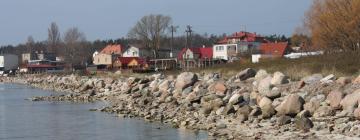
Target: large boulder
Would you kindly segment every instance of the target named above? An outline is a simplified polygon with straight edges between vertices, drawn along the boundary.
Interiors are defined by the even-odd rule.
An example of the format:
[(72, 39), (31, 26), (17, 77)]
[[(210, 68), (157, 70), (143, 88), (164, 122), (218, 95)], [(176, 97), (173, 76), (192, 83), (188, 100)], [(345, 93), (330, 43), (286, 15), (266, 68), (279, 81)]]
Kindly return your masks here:
[(315, 112), (313, 116), (316, 117), (321, 117), (334, 116), (336, 112), (329, 106), (320, 106)]
[(303, 106), (305, 101), (304, 100), (302, 97), (296, 94), (290, 94), (292, 95), (288, 95), (282, 103), (274, 109), (278, 112), (278, 115), (295, 115), (303, 110)]
[(350, 111), (348, 112), (352, 113), (356, 106), (359, 104), (360, 100), (360, 89), (357, 90), (352, 93), (353, 94), (346, 95), (344, 99), (343, 98), (341, 102), (340, 103), (340, 104), (343, 110)]
[(323, 75), (321, 74), (314, 74), (310, 76), (308, 76), (303, 78), (302, 81), (303, 81), (307, 84), (312, 84), (318, 82), (322, 79), (323, 79)]
[(337, 83), (341, 85), (345, 85), (351, 83), (351, 78), (347, 77), (340, 77), (336, 80), (336, 84)]
[(353, 80), (353, 83), (356, 84), (360, 84), (360, 74), (358, 77)]
[(276, 85), (285, 84), (289, 82), (287, 76), (286, 77), (283, 73), (279, 72), (275, 72), (271, 81), (271, 84)]
[(359, 120), (360, 120), (360, 108), (359, 106), (357, 109), (355, 109), (353, 114), (355, 115), (353, 116)]
[(227, 90), (227, 88), (223, 82), (218, 82), (214, 84), (213, 87), (215, 89), (212, 89), (216, 92), (215, 93), (222, 95), (220, 94), (225, 94), (225, 93)]
[(344, 93), (340, 91), (336, 90), (335, 91), (331, 91), (328, 95), (326, 101), (332, 108), (336, 109), (340, 109), (341, 107), (340, 103), (344, 96)]
[(175, 88), (179, 90), (182, 90), (188, 87), (193, 85), (198, 79), (197, 75), (191, 72), (183, 72), (185, 73), (181, 73), (176, 79)]
[(275, 87), (273, 88), (272, 88), (270, 92), (266, 93), (266, 97), (271, 98), (269, 99), (274, 99), (280, 97), (281, 97), (281, 92), (279, 88)]
[(256, 79), (254, 80), (259, 81), (265, 78), (269, 75), (266, 70), (261, 69), (256, 73), (255, 78)]
[(296, 117), (295, 120), (295, 124), (296, 128), (300, 130), (307, 131), (310, 129), (314, 126), (313, 122), (309, 119), (305, 117)]
[(306, 110), (310, 112), (310, 114), (314, 114), (316, 110), (320, 107), (320, 101), (316, 100), (312, 100), (304, 104), (304, 110)]
[(331, 74), (325, 77), (320, 80), (321, 83), (332, 83), (335, 78), (335, 75), (333, 74)]
[(236, 104), (242, 101), (243, 101), (243, 96), (239, 93), (235, 93), (234, 96), (233, 94), (229, 100), (229, 104), (232, 105)]
[(273, 106), (272, 105), (272, 100), (266, 97), (264, 97), (260, 100), (259, 105), (260, 109), (261, 107), (262, 117), (264, 118), (268, 118), (272, 117), (275, 113), (275, 110)]
[(240, 79), (242, 81), (246, 80), (255, 76), (256, 75), (256, 71), (254, 69), (248, 68), (240, 72), (236, 75), (236, 78)]
[(258, 87), (258, 92), (263, 95), (264, 95), (268, 94), (271, 90), (273, 86), (271, 83), (272, 78), (273, 77), (269, 76), (261, 80), (260, 81)]

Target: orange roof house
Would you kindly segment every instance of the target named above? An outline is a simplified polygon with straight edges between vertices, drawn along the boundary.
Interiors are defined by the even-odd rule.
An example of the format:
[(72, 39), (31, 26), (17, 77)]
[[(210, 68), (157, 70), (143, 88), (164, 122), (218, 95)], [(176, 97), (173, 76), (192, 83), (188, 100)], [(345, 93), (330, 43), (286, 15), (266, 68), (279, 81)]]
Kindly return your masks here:
[(281, 57), (288, 53), (290, 50), (290, 49), (287, 42), (282, 42), (278, 43), (262, 43), (260, 46), (260, 50), (261, 54), (268, 55), (277, 56)]
[(119, 44), (117, 45), (108, 45), (99, 53), (105, 54), (107, 54), (112, 55), (110, 54), (121, 55), (122, 53), (122, 49), (123, 47)]

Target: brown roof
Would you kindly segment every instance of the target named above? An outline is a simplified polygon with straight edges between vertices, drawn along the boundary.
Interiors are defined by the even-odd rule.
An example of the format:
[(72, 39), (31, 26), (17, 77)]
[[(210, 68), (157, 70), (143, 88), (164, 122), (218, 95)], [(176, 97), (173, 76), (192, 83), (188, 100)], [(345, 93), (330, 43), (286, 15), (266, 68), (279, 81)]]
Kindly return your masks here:
[(288, 46), (288, 43), (286, 42), (283, 42), (279, 43), (262, 43), (260, 47), (260, 50), (262, 54), (278, 56), (282, 56), (285, 55), (286, 50)]
[(99, 53), (108, 54), (120, 54), (118, 55), (122, 54), (122, 46), (118, 44), (119, 45), (108, 45)]

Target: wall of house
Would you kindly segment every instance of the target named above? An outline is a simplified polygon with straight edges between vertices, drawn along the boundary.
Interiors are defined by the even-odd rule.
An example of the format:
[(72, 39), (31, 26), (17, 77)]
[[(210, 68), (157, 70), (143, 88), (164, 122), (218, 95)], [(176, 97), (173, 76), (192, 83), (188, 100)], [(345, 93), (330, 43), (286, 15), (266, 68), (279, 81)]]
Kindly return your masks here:
[(139, 57), (139, 55), (140, 53), (138, 48), (134, 47), (130, 47), (130, 48), (126, 50), (123, 54), (123, 57)]
[(112, 55), (106, 54), (99, 54), (95, 56), (94, 56), (93, 60), (93, 64), (98, 65), (111, 65), (112, 63)]
[(189, 49), (188, 48), (186, 52), (185, 50), (185, 53), (183, 55), (183, 59), (194, 59), (195, 57), (193, 52)]
[(213, 57), (214, 59), (218, 59), (229, 60), (231, 56), (232, 57), (235, 57), (237, 55), (237, 51), (238, 49), (237, 44), (223, 44), (219, 45), (214, 45), (213, 48)]

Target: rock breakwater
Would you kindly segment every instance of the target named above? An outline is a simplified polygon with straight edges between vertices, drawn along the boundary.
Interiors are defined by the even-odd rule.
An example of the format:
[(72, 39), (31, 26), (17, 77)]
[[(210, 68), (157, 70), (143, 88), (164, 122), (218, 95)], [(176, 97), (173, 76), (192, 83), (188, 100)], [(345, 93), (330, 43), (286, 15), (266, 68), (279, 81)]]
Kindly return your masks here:
[(156, 74), (140, 78), (133, 77), (127, 78), (104, 78), (70, 75), (63, 76), (49, 75), (29, 75), (17, 77), (0, 77), (0, 82), (21, 83), (44, 89), (64, 92), (64, 94), (47, 97), (32, 97), (32, 101), (90, 101), (105, 100), (109, 102), (110, 106), (98, 109), (105, 112), (116, 113), (123, 117), (141, 117), (150, 121), (158, 121), (169, 124), (175, 127), (198, 130), (207, 130), (212, 138), (231, 139), (336, 139), (359, 138), (360, 134), (360, 81), (360, 76), (356, 78), (328, 76), (317, 74), (306, 77), (299, 81), (292, 81), (280, 71), (270, 74), (264, 70), (256, 71), (252, 69), (247, 69), (228, 79), (222, 78), (220, 74), (215, 73), (205, 74), (199, 74), (188, 72), (183, 73), (177, 76)]

